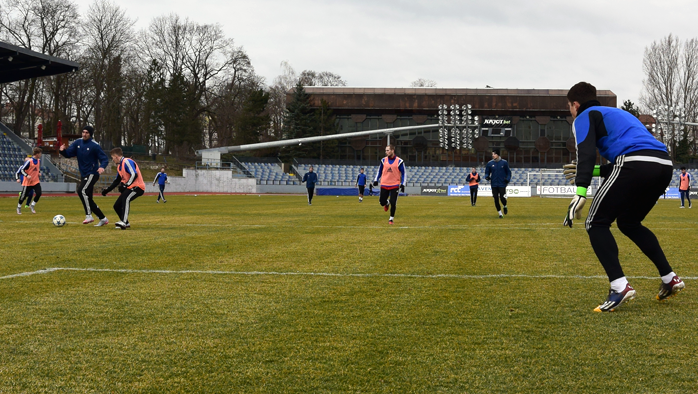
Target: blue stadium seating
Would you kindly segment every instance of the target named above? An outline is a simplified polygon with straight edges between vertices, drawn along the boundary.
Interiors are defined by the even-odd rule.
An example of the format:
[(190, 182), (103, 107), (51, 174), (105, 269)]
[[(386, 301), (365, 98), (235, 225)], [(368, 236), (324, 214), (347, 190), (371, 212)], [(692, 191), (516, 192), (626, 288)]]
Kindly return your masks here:
[[(13, 141), (3, 134), (0, 134), (0, 181), (14, 181), (16, 171), (22, 164), (27, 156), (25, 154), (20, 147), (16, 145)], [(48, 182), (57, 181), (57, 176), (49, 172), (48, 168), (42, 165), (41, 172), (41, 182)]]
[[(406, 167), (407, 175), (407, 186), (436, 186), (457, 184), (461, 185), (466, 184), (466, 179), (470, 169), (465, 167), (443, 167), (411, 166)], [(361, 165), (327, 165), (313, 164), (314, 170), (318, 175), (318, 186), (354, 186)], [(523, 186), (530, 185), (563, 186), (568, 185), (561, 171), (548, 171), (535, 168), (512, 168), (512, 176), (511, 185)], [(269, 185), (297, 185), (301, 184), (296, 177), (285, 174), (278, 163), (254, 163), (247, 162), (242, 163), (257, 180), (258, 184)], [(370, 181), (375, 177), (378, 166), (363, 166), (365, 173)], [(670, 187), (678, 187), (680, 170), (676, 169)], [(302, 164), (297, 168), (301, 176), (308, 171), (310, 164)], [(483, 179), (481, 184), (485, 185), (489, 184), (484, 178), (484, 168), (476, 168)], [(694, 176), (698, 176), (698, 171), (694, 171)]]

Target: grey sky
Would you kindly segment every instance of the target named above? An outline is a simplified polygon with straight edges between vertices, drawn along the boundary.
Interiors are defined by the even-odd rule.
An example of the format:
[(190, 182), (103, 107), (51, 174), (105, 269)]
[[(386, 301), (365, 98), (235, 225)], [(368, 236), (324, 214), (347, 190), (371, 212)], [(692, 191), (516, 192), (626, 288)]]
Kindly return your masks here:
[[(286, 59), (297, 72), (307, 69), (333, 72), (342, 76), (350, 86), (405, 87), (418, 78), (434, 79), (440, 87), (557, 88), (567, 88), (581, 80), (589, 81), (600, 89), (610, 89), (618, 95), (619, 104), (627, 98), (637, 103), (642, 87), (642, 60), (645, 47), (671, 33), (683, 40), (698, 37), (694, 19), (698, 12), (698, 1), (551, 1), (478, 0), (474, 1), (379, 0), (329, 1), (307, 0), (148, 0), (117, 0), (129, 17), (138, 19), (137, 28), (146, 28), (153, 17), (174, 12), (199, 23), (219, 23), (234, 41), (245, 48), (257, 73), (265, 77), (269, 84), (280, 72), (280, 63)], [(77, 0), (82, 13), (86, 11), (91, 0)]]

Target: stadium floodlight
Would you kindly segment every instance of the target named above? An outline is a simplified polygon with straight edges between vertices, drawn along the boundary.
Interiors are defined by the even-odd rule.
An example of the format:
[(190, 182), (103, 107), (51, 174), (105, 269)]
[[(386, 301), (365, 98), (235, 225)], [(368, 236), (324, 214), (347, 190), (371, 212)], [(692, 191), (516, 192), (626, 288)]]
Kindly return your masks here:
[(461, 106), (457, 104), (453, 104), (449, 106), (442, 104), (438, 106), (439, 110), (439, 137), (440, 147), (447, 150), (450, 148), (455, 149), (462, 149), (460, 148), (472, 149), (479, 118), (472, 116), (472, 104), (465, 104)]

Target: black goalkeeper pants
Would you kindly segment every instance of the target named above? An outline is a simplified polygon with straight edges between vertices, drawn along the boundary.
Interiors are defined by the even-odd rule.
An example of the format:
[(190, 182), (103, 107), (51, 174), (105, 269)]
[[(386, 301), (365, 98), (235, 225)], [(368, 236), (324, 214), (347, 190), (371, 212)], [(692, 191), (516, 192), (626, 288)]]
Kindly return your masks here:
[(658, 158), (647, 156), (636, 155), (634, 156), (619, 156), (616, 161), (610, 174), (593, 198), (586, 222), (586, 228), (594, 251), (611, 281), (625, 276), (619, 261), (619, 250), (610, 229), (611, 224), (616, 221), (619, 230), (637, 245), (640, 249), (655, 265), (661, 276), (671, 273), (672, 269), (655, 235), (641, 224), (671, 181), (673, 170), (669, 156)]
[(94, 186), (99, 179), (100, 176), (97, 174), (91, 174), (86, 177), (83, 177), (77, 191), (78, 196), (82, 202), (86, 215), (90, 215), (94, 212), (101, 221), (105, 216), (93, 199)]
[(391, 189), (387, 189), (381, 188), (380, 191), (379, 202), (381, 206), (385, 206), (390, 204), (390, 216), (393, 217), (395, 216), (396, 207), (396, 203), (398, 198), (399, 192), (399, 188)]
[(144, 194), (144, 191), (138, 187), (134, 187), (133, 189), (124, 189), (116, 201), (113, 207), (118, 216), (121, 221), (125, 223), (129, 223), (129, 219), (130, 207), (131, 202)]

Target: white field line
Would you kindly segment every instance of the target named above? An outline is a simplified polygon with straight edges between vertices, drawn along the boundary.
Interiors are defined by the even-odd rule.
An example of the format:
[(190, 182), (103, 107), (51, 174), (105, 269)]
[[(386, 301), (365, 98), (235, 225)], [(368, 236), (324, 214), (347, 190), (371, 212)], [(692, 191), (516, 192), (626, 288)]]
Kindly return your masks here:
[[(343, 277), (392, 278), (461, 279), (485, 279), (508, 278), (541, 279), (580, 279), (584, 280), (593, 279), (603, 279), (607, 276), (557, 275), (499, 274), (479, 275), (437, 274), (363, 273), (334, 273), (312, 272), (296, 272), (230, 271), (184, 270), (154, 270), (120, 269), (81, 268), (59, 267), (53, 267), (40, 270), (9, 275), (0, 277), (0, 279), (9, 279), (34, 275), (38, 275), (61, 271), (108, 273), (158, 274), (193, 274), (216, 275), (261, 276), (310, 276)], [(627, 279), (641, 279), (656, 280), (660, 277), (628, 276)], [(694, 280), (698, 277), (681, 277), (686, 280)]]
[[(289, 227), (298, 228), (296, 224), (285, 224), (281, 223), (269, 224), (237, 224), (233, 223), (227, 224), (199, 223), (166, 224), (159, 223), (155, 224), (143, 224), (140, 228), (151, 227), (199, 227), (246, 228), (285, 228)], [(509, 226), (497, 225), (498, 231), (507, 230), (560, 230), (564, 231), (579, 230), (584, 230), (584, 226), (577, 226), (572, 229), (569, 229), (560, 223), (521, 223), (516, 226)], [(451, 229), (455, 230), (462, 229), (482, 229), (493, 228), (492, 224), (472, 225), (464, 224), (460, 225), (456, 224), (455, 225), (413, 226), (403, 226), (397, 225), (390, 228), (405, 229)], [(309, 225), (301, 227), (306, 228), (340, 229), (386, 229), (387, 225), (360, 226), (344, 225)], [(671, 227), (667, 228), (655, 227), (650, 227), (650, 230), (673, 231), (695, 231), (697, 227)], [(25, 221), (19, 220), (12, 223), (20, 223), (37, 224), (46, 222), (37, 220)], [(65, 222), (71, 225), (79, 224), (82, 222)], [(612, 228), (612, 230), (617, 230), (617, 228)]]

